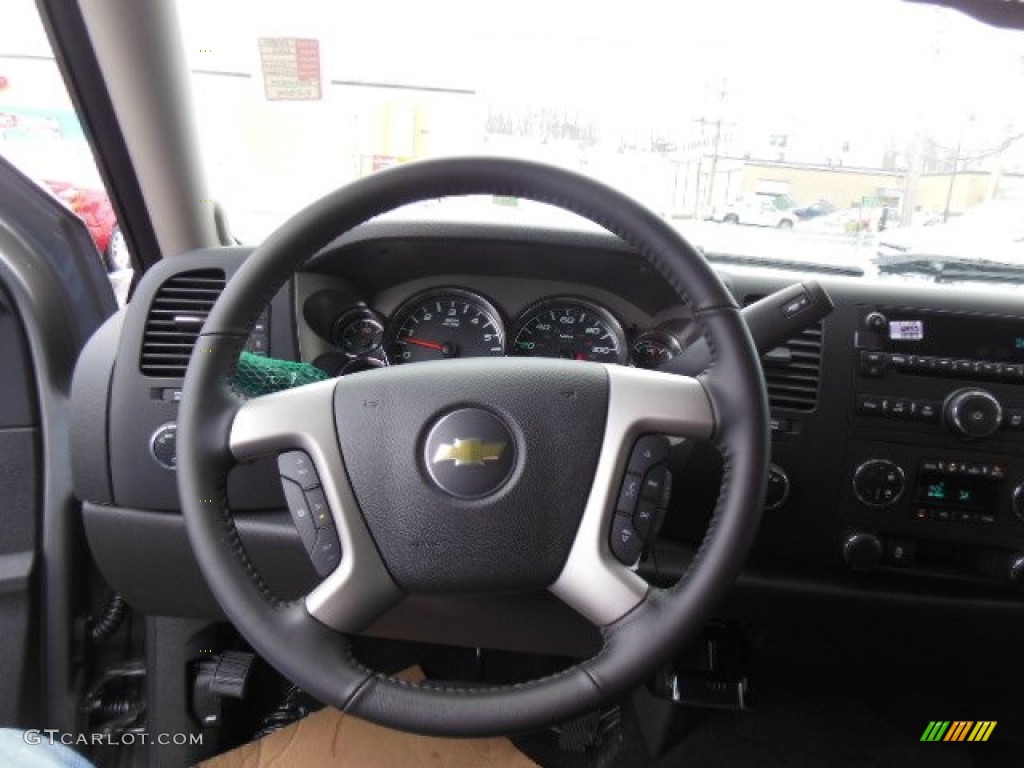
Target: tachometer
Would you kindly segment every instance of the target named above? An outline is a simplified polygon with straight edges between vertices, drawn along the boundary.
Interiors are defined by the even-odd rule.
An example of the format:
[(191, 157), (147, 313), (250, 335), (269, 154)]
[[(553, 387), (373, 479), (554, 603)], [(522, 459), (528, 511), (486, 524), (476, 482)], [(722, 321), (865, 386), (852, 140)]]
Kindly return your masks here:
[(624, 364), (627, 359), (626, 341), (620, 324), (608, 311), (591, 303), (576, 299), (551, 299), (529, 308), (522, 314), (511, 352), (516, 355), (547, 357)]
[(392, 326), (389, 358), (393, 364), (461, 357), (500, 356), (505, 353), (505, 331), (499, 312), (491, 303), (478, 294), (458, 289), (445, 289), (421, 294), (411, 299), (396, 312)]

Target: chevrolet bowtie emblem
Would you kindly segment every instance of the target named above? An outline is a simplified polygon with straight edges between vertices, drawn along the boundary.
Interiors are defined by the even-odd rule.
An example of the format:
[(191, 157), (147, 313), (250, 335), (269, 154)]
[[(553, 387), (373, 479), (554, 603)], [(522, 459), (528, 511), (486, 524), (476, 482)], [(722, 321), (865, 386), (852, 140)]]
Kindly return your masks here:
[(455, 439), (453, 443), (443, 443), (439, 445), (433, 459), (433, 463), (437, 464), (445, 461), (453, 461), (455, 466), (482, 465), (488, 461), (494, 461), (499, 459), (507, 446), (506, 442), (489, 442), (474, 438), (468, 439)]

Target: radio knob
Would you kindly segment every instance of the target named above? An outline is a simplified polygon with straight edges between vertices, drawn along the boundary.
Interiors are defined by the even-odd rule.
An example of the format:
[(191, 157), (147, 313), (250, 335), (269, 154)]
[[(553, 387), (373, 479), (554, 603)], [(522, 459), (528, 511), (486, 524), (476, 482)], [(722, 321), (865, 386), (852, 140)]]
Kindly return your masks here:
[(883, 546), (881, 540), (873, 534), (862, 532), (856, 532), (847, 537), (843, 545), (843, 557), (851, 569), (860, 571), (871, 570), (879, 566), (883, 552)]
[(1024, 554), (1018, 553), (1011, 556), (1007, 565), (1007, 576), (1010, 582), (1015, 586), (1019, 588), (1024, 587)]
[(950, 394), (945, 407), (947, 427), (956, 434), (969, 439), (980, 439), (990, 436), (998, 430), (1002, 422), (1002, 406), (994, 396), (985, 390), (977, 389), (962, 389)]
[(872, 311), (865, 317), (864, 322), (865, 326), (870, 330), (876, 333), (884, 333), (888, 325), (888, 321), (885, 315), (877, 311)]
[(903, 494), (905, 487), (905, 473), (902, 467), (889, 459), (870, 459), (856, 468), (853, 477), (853, 491), (858, 500), (869, 507), (885, 507), (896, 503)]
[(1024, 522), (1024, 482), (1014, 489), (1011, 500), (1013, 512), (1018, 521)]

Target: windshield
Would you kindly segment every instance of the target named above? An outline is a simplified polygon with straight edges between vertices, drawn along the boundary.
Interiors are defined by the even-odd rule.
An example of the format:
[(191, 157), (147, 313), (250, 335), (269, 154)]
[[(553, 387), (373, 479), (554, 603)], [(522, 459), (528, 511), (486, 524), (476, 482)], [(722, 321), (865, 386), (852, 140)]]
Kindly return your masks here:
[[(475, 153), (527, 157), (571, 168), (616, 186), (670, 220), (711, 254), (873, 266), (883, 240), (896, 240), (903, 252), (936, 251), (935, 242), (947, 243), (946, 256), (1024, 261), (1024, 100), (1024, 33), (995, 29), (955, 11), (893, 0), (823, 3), (818, 0), (676, 3), (640, 1), (610, 12), (591, 2), (522, 1), (514, 4), (404, 1), (352, 3), (178, 0), (207, 172), (236, 235), (257, 242), (298, 208), (346, 181), (419, 158)], [(500, 197), (448, 203), (458, 216), (545, 218), (544, 208)]]

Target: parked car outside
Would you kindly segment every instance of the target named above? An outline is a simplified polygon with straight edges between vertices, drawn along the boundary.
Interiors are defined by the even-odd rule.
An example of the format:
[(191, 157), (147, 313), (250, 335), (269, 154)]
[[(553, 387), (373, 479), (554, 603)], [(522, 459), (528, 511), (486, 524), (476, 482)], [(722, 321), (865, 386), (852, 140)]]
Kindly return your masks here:
[(793, 213), (802, 221), (806, 221), (830, 214), (836, 211), (836, 207), (831, 203), (822, 199), (808, 205), (793, 209)]
[(749, 197), (742, 197), (731, 203), (713, 210), (710, 218), (714, 221), (730, 224), (745, 224), (791, 230), (798, 220), (792, 201), (784, 195), (767, 195), (759, 194)]
[(130, 258), (108, 195), (101, 189), (86, 188), (70, 182), (46, 179), (44, 183), (58, 198), (84, 221), (108, 271), (115, 272), (131, 268)]

